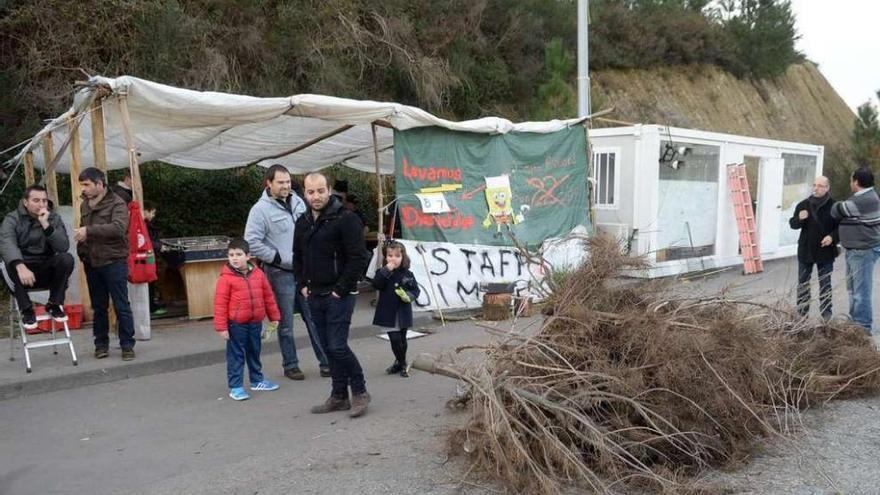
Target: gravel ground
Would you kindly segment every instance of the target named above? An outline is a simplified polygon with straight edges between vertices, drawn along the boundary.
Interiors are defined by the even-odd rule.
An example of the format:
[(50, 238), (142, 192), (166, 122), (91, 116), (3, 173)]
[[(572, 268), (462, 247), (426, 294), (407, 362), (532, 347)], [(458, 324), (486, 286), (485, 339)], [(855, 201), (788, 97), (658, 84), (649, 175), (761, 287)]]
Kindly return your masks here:
[(789, 440), (780, 441), (771, 439), (764, 443), (766, 451), (756, 456), (742, 468), (730, 473), (710, 473), (708, 480), (729, 488), (728, 493), (745, 494), (802, 495), (837, 494), (880, 494), (880, 471), (876, 457), (880, 451), (880, 396), (866, 398), (836, 402), (805, 413), (802, 417), (804, 429)]

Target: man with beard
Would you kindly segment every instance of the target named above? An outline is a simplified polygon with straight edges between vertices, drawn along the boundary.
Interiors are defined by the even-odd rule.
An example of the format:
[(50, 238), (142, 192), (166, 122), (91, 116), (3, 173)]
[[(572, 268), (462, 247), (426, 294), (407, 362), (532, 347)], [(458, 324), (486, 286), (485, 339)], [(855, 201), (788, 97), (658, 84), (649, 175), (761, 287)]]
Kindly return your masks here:
[(62, 322), (68, 320), (63, 308), (65, 293), (74, 265), (74, 258), (68, 253), (69, 241), (62, 219), (53, 209), (45, 188), (38, 185), (26, 187), (21, 201), (16, 210), (7, 214), (0, 226), (0, 251), (4, 264), (7, 278), (21, 314), (22, 324), (27, 331), (38, 327), (33, 305), (27, 292), (28, 288), (49, 288), (49, 297), (46, 306), (47, 312), (57, 321)]
[[(262, 261), (264, 271), (271, 285), (281, 316), (277, 331), (279, 345), (282, 355), (282, 363), (285, 377), (294, 380), (302, 380), (306, 377), (300, 369), (294, 338), (293, 326), (297, 292), (293, 268), (293, 244), (296, 220), (307, 212), (305, 204), (297, 194), (291, 194), (291, 175), (283, 165), (275, 164), (267, 168), (265, 176), (266, 189), (250, 211), (243, 236), (250, 246), (251, 254)], [(329, 376), (329, 369), (324, 352), (317, 338), (306, 324), (316, 358), (319, 362), (321, 376)], [(304, 319), (308, 308), (302, 308)]]
[(332, 197), (327, 177), (320, 173), (310, 173), (304, 179), (304, 195), (311, 210), (297, 219), (294, 243), (294, 269), (299, 291), (307, 297), (318, 336), (328, 357), (332, 381), (331, 396), (323, 403), (312, 408), (311, 412), (317, 414), (350, 409), (350, 417), (358, 417), (364, 414), (371, 399), (366, 389), (364, 376), (360, 363), (348, 344), (351, 317), (356, 303), (357, 282), (369, 261), (365, 248), (362, 223), (354, 213), (344, 207), (338, 198)]
[(129, 245), (128, 240), (129, 210), (125, 201), (107, 187), (105, 174), (97, 168), (90, 167), (83, 170), (77, 177), (82, 188), (81, 227), (74, 229), (74, 239), (77, 243), (77, 253), (83, 263), (93, 310), (93, 329), (96, 359), (106, 358), (109, 354), (109, 301), (111, 297), (117, 317), (122, 360), (127, 361), (135, 358), (134, 326), (128, 291), (128, 267)]

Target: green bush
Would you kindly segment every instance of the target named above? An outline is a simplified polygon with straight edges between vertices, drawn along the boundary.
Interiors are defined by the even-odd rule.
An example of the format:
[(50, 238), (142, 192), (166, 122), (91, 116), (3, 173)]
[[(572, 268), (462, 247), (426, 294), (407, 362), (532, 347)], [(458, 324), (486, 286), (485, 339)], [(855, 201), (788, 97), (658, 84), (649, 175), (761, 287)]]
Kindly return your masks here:
[[(157, 204), (156, 224), (160, 229), (164, 237), (173, 237), (207, 235), (219, 235), (242, 236), (249, 210), (263, 192), (262, 179), (264, 169), (257, 166), (211, 171), (183, 168), (161, 163), (150, 163), (142, 166), (142, 179), (145, 198)], [(115, 172), (110, 178), (122, 176), (120, 172)]]
[[(869, 101), (858, 107), (852, 136), (853, 156), (855, 162), (861, 164), (869, 166), (875, 170), (880, 169), (880, 122), (878, 122), (878, 112), (875, 106)], [(877, 91), (878, 98), (880, 98), (880, 91)]]

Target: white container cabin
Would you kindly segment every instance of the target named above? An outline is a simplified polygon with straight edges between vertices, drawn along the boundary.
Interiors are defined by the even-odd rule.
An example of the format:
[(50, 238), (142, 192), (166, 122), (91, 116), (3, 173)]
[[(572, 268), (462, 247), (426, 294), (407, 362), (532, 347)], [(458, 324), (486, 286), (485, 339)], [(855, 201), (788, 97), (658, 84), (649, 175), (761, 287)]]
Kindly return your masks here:
[(753, 203), (762, 259), (772, 259), (796, 255), (798, 231), (790, 229), (788, 221), (797, 203), (810, 194), (814, 178), (822, 173), (824, 150), (822, 146), (655, 125), (636, 125), (628, 127), (593, 129), (590, 134), (593, 157), (593, 222), (598, 231), (610, 232), (620, 237), (632, 254), (646, 255), (651, 262), (647, 276), (657, 277), (743, 264), (739, 249), (739, 239), (728, 182), (728, 164), (745, 164)]

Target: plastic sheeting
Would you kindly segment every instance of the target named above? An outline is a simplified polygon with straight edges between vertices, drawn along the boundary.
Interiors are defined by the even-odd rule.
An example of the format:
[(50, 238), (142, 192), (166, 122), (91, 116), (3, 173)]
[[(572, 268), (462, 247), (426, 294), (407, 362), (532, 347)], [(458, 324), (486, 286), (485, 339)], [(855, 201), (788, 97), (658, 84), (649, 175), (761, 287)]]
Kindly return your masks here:
[[(515, 132), (550, 133), (578, 123), (584, 119), (518, 123), (495, 117), (459, 122), (444, 120), (418, 108), (394, 103), (355, 100), (308, 94), (286, 97), (264, 98), (224, 93), (195, 91), (165, 85), (129, 76), (114, 78), (91, 77), (89, 85), (77, 91), (72, 108), (42, 129), (19, 154), (19, 160), (26, 151), (33, 151), (35, 168), (44, 169), (45, 161), (40, 143), (44, 135), (51, 130), (55, 153), (59, 153), (69, 136), (68, 118), (79, 119), (81, 167), (91, 166), (93, 162), (91, 119), (88, 104), (98, 86), (108, 86), (113, 92), (103, 103), (107, 163), (109, 170), (129, 167), (128, 154), (119, 102), (122, 95), (126, 98), (135, 148), (140, 163), (157, 160), (180, 166), (202, 169), (222, 169), (257, 163), (264, 166), (279, 162), (295, 173), (304, 173), (340, 163), (362, 171), (376, 171), (371, 124), (379, 119), (400, 130), (428, 126), (438, 126), (457, 131), (496, 134)], [(393, 129), (377, 126), (377, 139), (380, 152), (380, 171), (384, 174), (394, 174)], [(70, 165), (69, 151), (63, 153), (56, 166), (58, 172), (68, 172)], [(293, 153), (296, 148), (348, 125), (354, 126)]]

